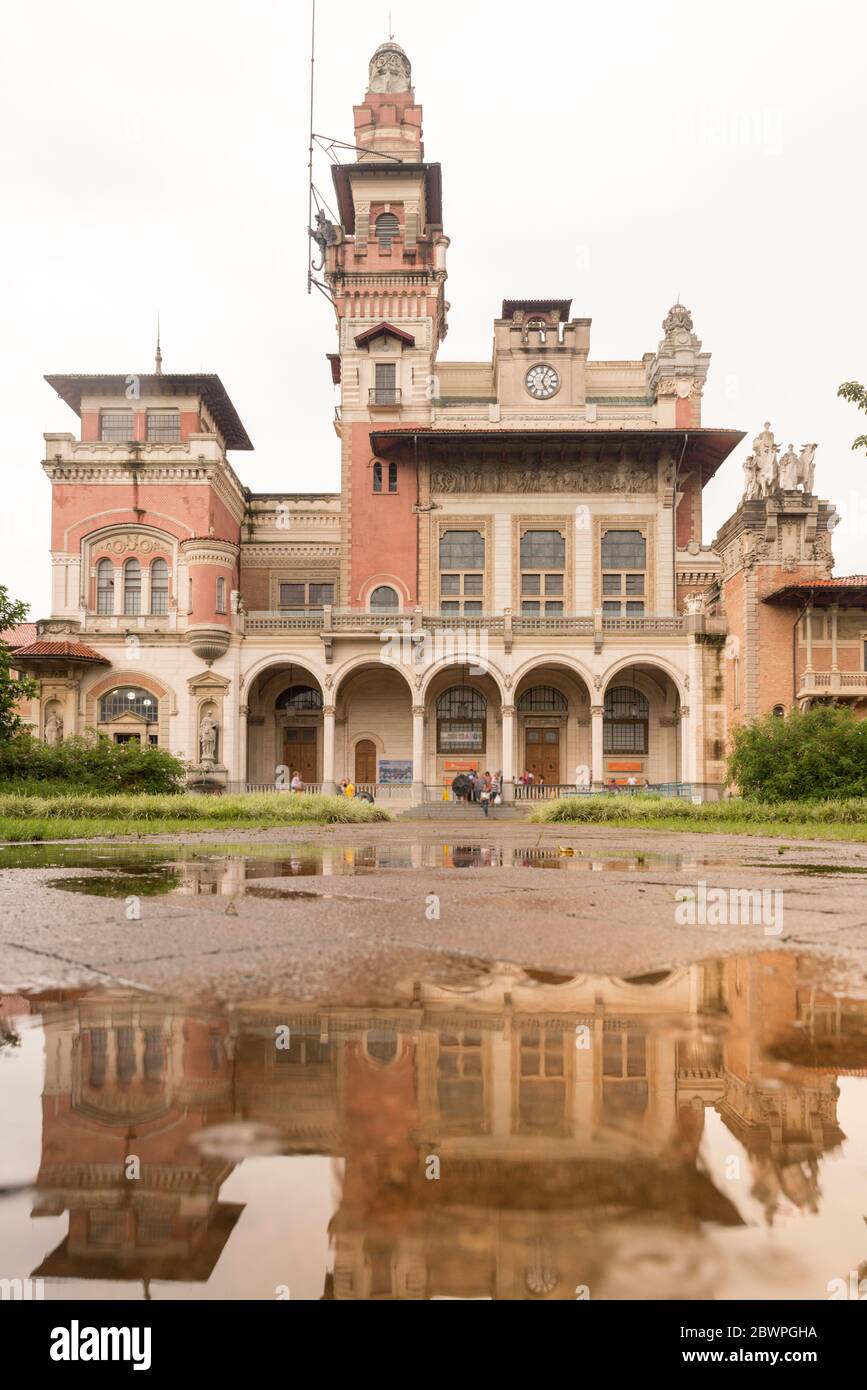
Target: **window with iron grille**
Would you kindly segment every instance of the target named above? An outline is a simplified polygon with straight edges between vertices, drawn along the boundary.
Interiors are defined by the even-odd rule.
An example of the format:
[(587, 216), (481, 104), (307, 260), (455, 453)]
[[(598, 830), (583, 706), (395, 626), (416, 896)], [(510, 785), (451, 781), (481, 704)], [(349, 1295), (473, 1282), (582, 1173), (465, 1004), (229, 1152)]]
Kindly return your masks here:
[(603, 751), (607, 754), (627, 753), (646, 754), (648, 749), (649, 703), (645, 695), (634, 687), (618, 686), (606, 691), (603, 707)]
[(106, 442), (131, 442), (134, 438), (134, 418), (131, 411), (105, 411), (100, 414), (100, 440)]
[(128, 559), (124, 567), (123, 611), (125, 615), (138, 615), (141, 611), (141, 569), (140, 562), (136, 559)]
[(439, 541), (440, 577), (440, 611), (445, 614), (481, 614), (483, 610), (485, 558), (485, 538), (480, 531), (449, 530), (442, 533)]
[(169, 574), (167, 562), (161, 559), (156, 559), (151, 566), (151, 583), (150, 602), (151, 614), (162, 615), (167, 613), (168, 609)]
[(397, 404), (396, 363), (375, 363), (375, 404)]
[(545, 531), (529, 530), (522, 533), (520, 545), (521, 591), (521, 613), (526, 616), (547, 616), (562, 615), (564, 611), (566, 544), (564, 535), (559, 531)]
[(114, 567), (111, 561), (107, 559), (102, 559), (97, 566), (97, 613), (103, 615), (112, 614), (114, 610)]
[(644, 597), (646, 593), (646, 540), (641, 532), (633, 530), (625, 531), (607, 531), (601, 540), (602, 602), (603, 616), (643, 616), (645, 612)]
[(302, 611), (309, 608), (317, 609), (327, 604), (334, 604), (334, 583), (326, 583), (299, 581), (290, 582), (281, 582), (279, 586), (279, 605), (281, 609)]
[(380, 461), (373, 464), (373, 493), (382, 493), (382, 465)]
[(465, 685), (451, 688), (438, 698), (436, 707), (437, 719), (437, 752), (442, 753), (465, 752), (485, 752), (487, 705), (486, 698), (479, 692)]
[(302, 685), (292, 685), (282, 692), (275, 702), (275, 709), (293, 712), (310, 712), (321, 711), (323, 707), (322, 693), (316, 688)]
[(388, 466), (388, 489), (389, 493), (397, 493), (397, 464), (392, 462)]
[(390, 611), (399, 609), (399, 598), (397, 592), (390, 586), (379, 586), (371, 592), (369, 605), (371, 611)]
[(538, 686), (530, 689), (520, 696), (517, 702), (518, 711), (525, 713), (550, 713), (567, 711), (567, 699), (559, 690), (549, 686)]
[(144, 718), (150, 723), (157, 723), (159, 703), (156, 696), (147, 690), (136, 687), (122, 686), (114, 689), (101, 698), (99, 706), (99, 722), (111, 722), (126, 713), (131, 712)]
[(178, 411), (148, 411), (147, 416), (147, 440), (153, 442), (175, 442), (180, 440), (180, 416)]
[(226, 610), (225, 579), (219, 576), (216, 581), (215, 610), (217, 614), (225, 614)]

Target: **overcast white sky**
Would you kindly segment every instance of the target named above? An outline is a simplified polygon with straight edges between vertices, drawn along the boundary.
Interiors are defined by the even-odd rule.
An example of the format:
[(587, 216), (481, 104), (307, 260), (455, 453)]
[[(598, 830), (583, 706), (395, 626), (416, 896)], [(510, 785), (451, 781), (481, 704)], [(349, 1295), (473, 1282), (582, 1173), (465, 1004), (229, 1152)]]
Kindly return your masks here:
[[(372, 50), (386, 38), (390, 4), (395, 38), (410, 54), (417, 99), (424, 105), (426, 155), (443, 164), (445, 230), (452, 239), (448, 296), (452, 306), (443, 359), (487, 358), (502, 297), (572, 296), (574, 314), (592, 317), (591, 357), (638, 358), (661, 337), (661, 319), (678, 294), (693, 310), (696, 330), (713, 357), (703, 408), (704, 423), (756, 431), (768, 417), (781, 444), (818, 440), (817, 489), (845, 514), (834, 538), (838, 573), (867, 571), (867, 457), (849, 447), (867, 419), (835, 396), (840, 381), (867, 378), (864, 147), (867, 100), (867, 5), (739, 0), (700, 6), (632, 0), (619, 4), (383, 0), (382, 6), (318, 0), (316, 130), (349, 141)], [(243, 481), (256, 491), (338, 489), (338, 443), (330, 424), (336, 399), (324, 355), (336, 347), (332, 313), (321, 295), (306, 296), (309, 2), (217, 0), (31, 0), (6, 8), (0, 45), (0, 128), (5, 494), (0, 514), (0, 579), (33, 605), (32, 618), (49, 612), (49, 485), (40, 468), (43, 431), (76, 430), (76, 418), (41, 379), (45, 372), (150, 371), (157, 310), (162, 318), (164, 370), (219, 372), (257, 449), (231, 457)], [(744, 444), (706, 491), (705, 534), (709, 540), (740, 496)], [(331, 189), (323, 156), (317, 180)]]

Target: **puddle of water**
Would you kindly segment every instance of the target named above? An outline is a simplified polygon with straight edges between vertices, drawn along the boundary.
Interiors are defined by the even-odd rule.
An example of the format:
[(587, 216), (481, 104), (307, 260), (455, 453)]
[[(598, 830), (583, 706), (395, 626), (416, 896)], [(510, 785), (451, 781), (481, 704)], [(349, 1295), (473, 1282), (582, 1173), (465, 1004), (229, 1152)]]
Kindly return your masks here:
[(571, 1301), (583, 1285), (593, 1298), (826, 1299), (831, 1279), (847, 1280), (867, 1259), (867, 1002), (833, 993), (815, 962), (777, 952), (722, 960), (625, 979), (494, 969), (451, 986), (407, 979), (389, 1007), (257, 998), (231, 1009), (119, 990), (0, 998), (0, 1278), (42, 1280), (45, 1298), (275, 1298), (282, 1287), (296, 1299), (489, 1298)]
[(270, 846), (253, 853), (248, 847), (209, 853), (192, 846), (14, 846), (0, 849), (0, 869), (52, 868), (85, 869), (89, 872), (51, 881), (51, 886), (59, 891), (122, 898), (132, 895), (229, 895), (257, 891), (251, 886), (258, 879), (360, 875), (391, 870), (550, 869), (576, 873), (598, 872), (641, 873), (658, 869), (678, 871), (733, 864), (717, 857), (675, 853), (627, 852), (607, 856), (572, 845), (512, 846), (472, 843), (410, 843), (358, 846), (292, 844), (283, 848)]

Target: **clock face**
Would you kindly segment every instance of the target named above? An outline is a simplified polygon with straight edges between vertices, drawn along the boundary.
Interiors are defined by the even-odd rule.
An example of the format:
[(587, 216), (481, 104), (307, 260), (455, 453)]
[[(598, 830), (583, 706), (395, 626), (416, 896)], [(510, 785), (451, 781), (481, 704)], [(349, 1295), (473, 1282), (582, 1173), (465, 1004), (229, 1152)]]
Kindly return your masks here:
[(559, 388), (560, 384), (559, 376), (553, 367), (543, 364), (538, 364), (527, 371), (525, 378), (525, 385), (529, 394), (537, 399), (547, 399), (553, 396)]

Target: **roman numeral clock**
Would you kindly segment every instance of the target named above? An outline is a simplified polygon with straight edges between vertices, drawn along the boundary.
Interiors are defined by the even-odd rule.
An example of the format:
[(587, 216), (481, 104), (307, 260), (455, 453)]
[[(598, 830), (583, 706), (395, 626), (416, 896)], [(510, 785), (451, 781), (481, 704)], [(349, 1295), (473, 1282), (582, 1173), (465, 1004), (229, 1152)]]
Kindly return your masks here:
[(560, 379), (556, 370), (548, 364), (538, 364), (528, 369), (525, 376), (525, 386), (528, 393), (537, 400), (549, 399), (556, 393), (560, 385)]

